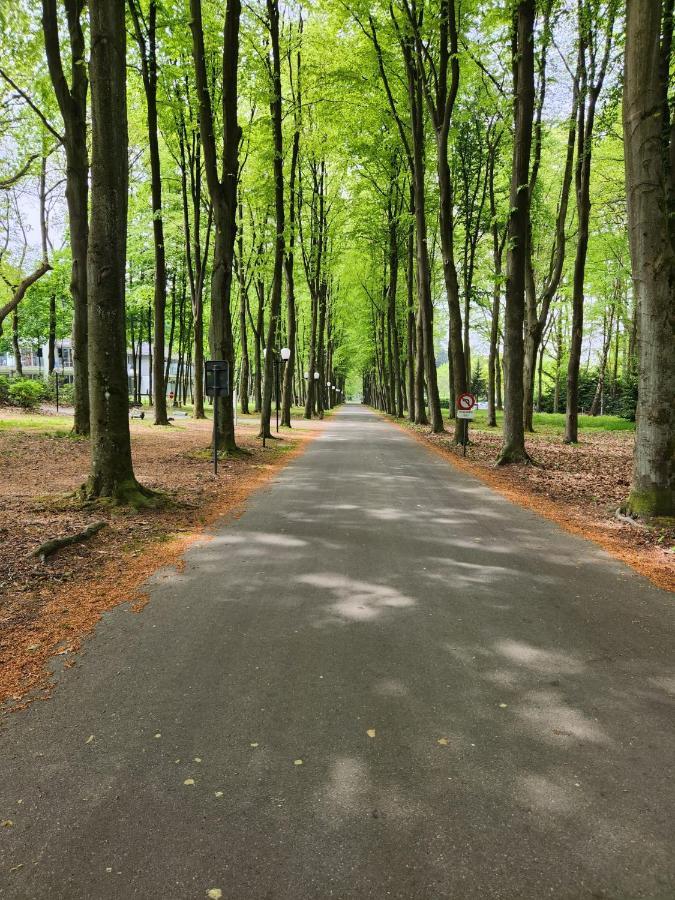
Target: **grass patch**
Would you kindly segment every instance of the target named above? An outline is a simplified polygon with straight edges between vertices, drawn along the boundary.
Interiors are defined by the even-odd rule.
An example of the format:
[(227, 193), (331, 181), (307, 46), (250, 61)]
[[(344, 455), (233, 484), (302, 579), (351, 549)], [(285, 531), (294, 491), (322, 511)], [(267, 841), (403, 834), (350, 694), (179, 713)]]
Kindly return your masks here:
[(59, 437), (65, 437), (70, 435), (74, 420), (69, 416), (48, 416), (30, 413), (9, 418), (0, 418), (0, 432), (17, 432), (28, 431), (32, 433), (41, 433)]
[[(615, 432), (620, 431), (631, 432), (635, 431), (635, 423), (617, 416), (597, 416), (579, 415), (579, 432), (591, 432), (604, 431)], [(533, 419), (535, 432), (554, 434), (563, 434), (565, 429), (565, 413), (535, 413)], [(482, 430), (491, 431), (497, 430), (487, 427), (487, 410), (477, 410), (475, 418), (471, 423), (472, 427)], [(503, 413), (498, 411), (496, 415), (497, 421), (497, 429), (501, 429), (503, 422)]]

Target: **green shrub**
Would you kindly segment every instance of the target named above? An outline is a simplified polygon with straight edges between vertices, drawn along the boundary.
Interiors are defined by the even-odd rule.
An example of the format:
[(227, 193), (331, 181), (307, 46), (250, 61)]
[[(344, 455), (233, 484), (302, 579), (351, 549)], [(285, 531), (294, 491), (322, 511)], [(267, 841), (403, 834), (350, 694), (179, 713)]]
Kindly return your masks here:
[(9, 399), (10, 379), (6, 376), (0, 376), (0, 406), (9, 404)]
[(8, 398), (11, 405), (18, 406), (26, 410), (32, 410), (39, 406), (45, 395), (45, 389), (43, 384), (38, 381), (27, 379), (17, 379), (10, 382), (8, 393)]

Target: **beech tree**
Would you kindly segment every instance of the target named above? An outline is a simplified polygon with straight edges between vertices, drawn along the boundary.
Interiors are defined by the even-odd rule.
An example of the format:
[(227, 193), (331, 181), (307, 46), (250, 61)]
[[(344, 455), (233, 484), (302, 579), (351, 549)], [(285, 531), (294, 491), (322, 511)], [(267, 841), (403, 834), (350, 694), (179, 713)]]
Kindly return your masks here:
[(231, 315), (231, 296), (233, 277), (237, 206), (238, 151), (241, 134), (237, 116), (237, 80), (239, 60), (239, 32), (241, 9), (240, 0), (227, 0), (223, 36), (222, 99), (222, 119), (223, 141), (222, 179), (219, 175), (213, 111), (207, 68), (201, 0), (190, 0), (192, 41), (192, 48), (199, 105), (199, 123), (206, 178), (212, 209), (215, 229), (211, 278), (211, 316), (209, 332), (210, 351), (214, 359), (227, 361), (230, 369), (229, 394), (214, 400), (220, 407), (218, 445), (227, 451), (236, 450), (232, 393), (234, 381), (235, 362)]
[(74, 433), (87, 435), (90, 429), (89, 410), (87, 279), (89, 164), (87, 144), (87, 105), (88, 83), (82, 15), (85, 7), (83, 0), (64, 0), (69, 41), (70, 83), (66, 77), (63, 60), (56, 0), (42, 0), (42, 22), (47, 63), (54, 91), (64, 125), (64, 133), (61, 138), (66, 156), (66, 199), (68, 207), (71, 257), (72, 261), (71, 290), (73, 309), (74, 406)]
[(506, 383), (504, 406), (504, 443), (498, 460), (500, 464), (526, 462), (530, 459), (525, 447), (523, 414), (524, 402), (523, 388), (525, 288), (530, 208), (529, 184), (534, 108), (534, 38), (535, 0), (519, 0), (514, 17), (512, 37), (514, 113), (514, 132), (508, 233), (505, 320), (505, 360), (504, 367)]
[(626, 160), (626, 183), (630, 244), (638, 317), (639, 386), (633, 479), (627, 505), (628, 511), (640, 516), (672, 516), (674, 512), (673, 492), (675, 487), (675, 260), (675, 121), (672, 90), (673, 44), (673, 0), (627, 0), (623, 119)]
[(117, 0), (89, 0), (89, 17), (91, 48), (89, 72), (91, 88), (91, 212), (87, 258), (90, 414), (91, 418), (91, 473), (84, 490), (88, 498), (108, 497), (125, 502), (148, 503), (151, 495), (137, 483), (133, 472), (128, 413), (127, 355), (125, 317), (125, 281), (128, 201), (128, 142), (126, 88), (126, 38), (124, 5)]
[(141, 7), (140, 0), (128, 0), (140, 57), (142, 79), (146, 101), (148, 143), (150, 160), (152, 216), (155, 266), (154, 275), (154, 296), (155, 350), (153, 359), (154, 409), (154, 421), (156, 425), (168, 425), (164, 369), (167, 274), (162, 202), (162, 180), (159, 144), (157, 98), (158, 73), (157, 52), (157, 0), (149, 0), (147, 16)]

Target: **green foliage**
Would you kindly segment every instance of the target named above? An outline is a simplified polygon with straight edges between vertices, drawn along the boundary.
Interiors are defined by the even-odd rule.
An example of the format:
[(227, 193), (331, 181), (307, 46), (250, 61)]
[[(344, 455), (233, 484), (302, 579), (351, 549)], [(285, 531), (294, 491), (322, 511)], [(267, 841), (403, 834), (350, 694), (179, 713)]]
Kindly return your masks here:
[(470, 390), (480, 401), (487, 396), (487, 381), (484, 375), (480, 359), (476, 359), (473, 370), (470, 385)]
[(8, 400), (10, 405), (17, 406), (25, 410), (35, 410), (45, 398), (45, 387), (42, 382), (35, 380), (20, 378), (11, 380), (8, 391)]
[(9, 377), (0, 374), (0, 406), (9, 404), (9, 392), (11, 384)]

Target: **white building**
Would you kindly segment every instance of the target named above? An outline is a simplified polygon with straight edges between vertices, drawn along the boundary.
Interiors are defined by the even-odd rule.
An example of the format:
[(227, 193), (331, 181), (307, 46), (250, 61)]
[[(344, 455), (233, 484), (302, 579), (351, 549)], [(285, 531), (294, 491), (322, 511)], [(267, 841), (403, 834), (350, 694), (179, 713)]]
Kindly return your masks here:
[[(49, 348), (47, 343), (37, 349), (30, 347), (21, 349), (21, 357), (23, 377), (36, 379), (41, 378), (46, 380), (48, 376), (48, 360)], [(72, 347), (70, 339), (57, 340), (55, 351), (56, 367), (63, 383), (72, 382), (74, 371), (73, 366)], [(140, 367), (140, 396), (148, 396), (150, 389), (150, 357), (147, 343), (143, 343), (141, 348)], [(0, 375), (17, 375), (17, 368), (14, 353), (11, 349), (0, 353)], [(134, 380), (133, 355), (131, 349), (127, 349), (127, 369), (129, 394), (133, 396)], [(178, 365), (177, 359), (172, 358), (169, 367), (169, 382), (167, 386), (167, 394), (174, 392)], [(137, 358), (136, 363), (137, 372), (139, 367)]]
[[(21, 348), (21, 358), (23, 377), (28, 378), (40, 378), (47, 379), (48, 374), (49, 345), (46, 343), (37, 349), (33, 347), (26, 348), (25, 346)], [(73, 379), (73, 363), (71, 341), (65, 339), (57, 342), (55, 349), (55, 362), (63, 381), (70, 383)], [(13, 376), (17, 374), (16, 362), (13, 350), (0, 352), (0, 374)]]

